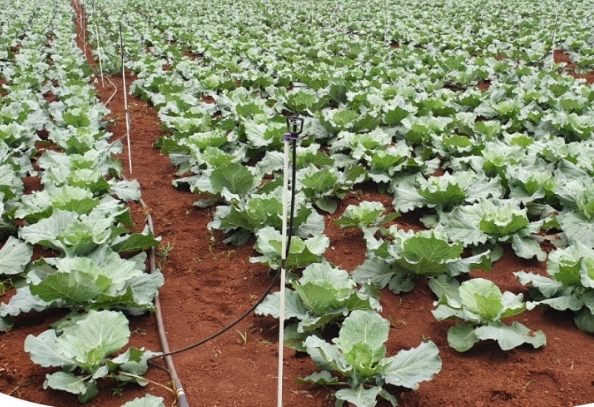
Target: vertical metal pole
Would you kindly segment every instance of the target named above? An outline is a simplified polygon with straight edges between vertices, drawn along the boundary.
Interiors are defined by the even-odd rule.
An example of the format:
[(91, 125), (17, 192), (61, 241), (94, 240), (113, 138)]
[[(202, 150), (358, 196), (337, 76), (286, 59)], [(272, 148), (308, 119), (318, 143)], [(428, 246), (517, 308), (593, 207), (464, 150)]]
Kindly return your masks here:
[(557, 2), (556, 13), (555, 18), (554, 29), (551, 46), (551, 68), (549, 69), (553, 70), (554, 64), (555, 63), (554, 58), (556, 35), (558, 21), (559, 11), (559, 2)]
[[(104, 80), (104, 75), (102, 63), (102, 55), (100, 43), (101, 43), (98, 29), (98, 25), (95, 19), (95, 32), (97, 48), (99, 62), (101, 81), (103, 89), (105, 87)], [(95, 1), (93, 0), (92, 3), (93, 18), (97, 19), (97, 14), (95, 5)]]
[(99, 25), (95, 24), (95, 32), (97, 45), (97, 49), (99, 60), (100, 73), (102, 86), (103, 88), (105, 87), (104, 80), (104, 76), (102, 64), (102, 53), (101, 51), (99, 37), (98, 26)]
[(83, 8), (79, 0), (79, 4), (81, 16), (81, 22), (83, 34), (83, 53), (86, 52), (87, 44), (86, 38), (87, 36), (87, 28), (86, 7), (86, 2)]
[(127, 90), (125, 74), (123, 37), (122, 30), (122, 24), (120, 21), (119, 26), (120, 44), (121, 58), (122, 72), (123, 90), (125, 110), (126, 126), (126, 135), (127, 141), (128, 151), (129, 169), (131, 175), (132, 173), (132, 159), (131, 152), (130, 129), (130, 118), (127, 99)]
[(283, 383), (284, 361), (284, 330), (285, 308), (285, 296), (286, 274), (285, 264), (287, 255), (287, 216), (289, 181), (289, 145), (290, 141), (285, 136), (284, 147), (284, 159), (283, 180), (282, 203), (282, 232), (281, 255), (280, 294), (279, 326), (278, 363), (278, 373), (277, 406), (282, 407), (283, 403)]

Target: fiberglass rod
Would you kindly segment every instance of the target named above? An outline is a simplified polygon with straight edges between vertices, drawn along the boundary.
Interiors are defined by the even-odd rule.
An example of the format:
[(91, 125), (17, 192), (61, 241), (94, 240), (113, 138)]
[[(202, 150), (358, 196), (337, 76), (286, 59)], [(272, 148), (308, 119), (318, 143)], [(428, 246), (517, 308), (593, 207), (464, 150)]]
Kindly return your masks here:
[(280, 292), (279, 319), (278, 346), (277, 397), (277, 407), (282, 407), (283, 391), (284, 349), (284, 330), (285, 308), (285, 298), (287, 243), (287, 214), (288, 192), (289, 154), (289, 145), (290, 141), (285, 136), (284, 145), (283, 189), (282, 194), (282, 227), (281, 250)]
[(99, 39), (99, 35), (98, 26), (99, 25), (95, 24), (95, 31), (97, 46), (98, 58), (99, 62), (100, 72), (102, 86), (104, 89), (105, 85), (104, 80), (104, 75), (102, 63), (102, 54)]
[(87, 45), (87, 39), (86, 41), (87, 35), (87, 23), (86, 6), (82, 6), (79, 1), (78, 3), (80, 8), (81, 20), (81, 27), (83, 31), (83, 51), (86, 51)]

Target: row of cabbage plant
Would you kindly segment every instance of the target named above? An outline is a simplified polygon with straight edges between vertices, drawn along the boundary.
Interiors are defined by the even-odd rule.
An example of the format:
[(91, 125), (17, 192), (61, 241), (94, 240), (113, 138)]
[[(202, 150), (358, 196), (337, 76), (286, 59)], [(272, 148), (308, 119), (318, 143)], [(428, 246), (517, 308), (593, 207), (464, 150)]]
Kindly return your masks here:
[[(75, 12), (70, 1), (42, 2), (21, 2), (22, 8), (5, 2), (0, 7), (0, 45), (0, 79), (2, 96), (0, 100), (1, 222), (0, 275), (14, 286), (14, 291), (6, 292), (0, 305), (1, 328), (8, 336), (12, 328), (19, 329), (23, 314), (57, 308), (71, 311), (38, 336), (28, 335), (24, 345), (34, 362), (44, 367), (62, 368), (47, 375), (43, 386), (76, 394), (81, 402), (90, 401), (98, 392), (97, 381), (104, 379), (115, 380), (118, 386), (131, 382), (147, 385), (142, 375), (147, 369), (147, 360), (154, 352), (129, 347), (123, 352), (131, 335), (127, 318), (152, 310), (154, 297), (163, 283), (161, 272), (147, 273), (145, 249), (158, 245), (158, 241), (147, 228), (139, 233), (129, 232), (135, 227), (126, 203), (140, 199), (140, 188), (136, 181), (123, 180), (121, 163), (112, 156), (122, 150), (120, 141), (110, 142), (111, 134), (106, 131), (108, 110), (99, 100), (92, 83), (93, 70), (76, 44)], [(25, 191), (23, 179), (27, 180), (30, 191)]]

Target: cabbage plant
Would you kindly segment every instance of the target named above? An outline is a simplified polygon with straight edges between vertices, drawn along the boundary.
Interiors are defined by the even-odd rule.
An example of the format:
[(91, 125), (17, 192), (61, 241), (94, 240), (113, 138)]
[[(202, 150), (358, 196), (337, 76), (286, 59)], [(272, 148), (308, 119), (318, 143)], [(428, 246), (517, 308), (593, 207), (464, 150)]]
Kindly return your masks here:
[[(129, 259), (124, 259), (105, 245), (84, 257), (70, 257), (41, 259), (30, 265), (26, 276), (27, 284), (17, 288), (15, 293), (7, 303), (0, 304), (0, 317), (5, 318), (5, 323), (9, 323), (8, 318), (33, 310), (38, 312), (51, 308), (64, 308), (76, 311), (88, 309), (114, 309), (123, 310), (135, 316), (154, 309), (153, 301), (164, 281), (161, 272), (145, 273), (146, 253), (141, 253)], [(15, 240), (10, 241), (11, 245), (0, 250), (0, 272), (3, 259), (15, 267), (23, 267), (23, 261), (29, 261), (31, 254), (27, 244)], [(10, 249), (9, 256), (3, 256), (5, 248)]]
[(466, 171), (458, 171), (453, 174), (445, 173), (440, 176), (433, 176), (426, 178), (421, 175), (408, 179), (394, 186), (394, 206), (398, 211), (406, 212), (418, 208), (428, 207), (441, 211), (451, 210), (454, 206), (477, 201), (482, 198), (498, 197), (502, 196), (503, 191), (498, 178), (487, 178), (484, 173), (476, 173), (471, 170)]
[(388, 286), (391, 291), (397, 294), (410, 291), (414, 288), (415, 280), (419, 277), (435, 278), (441, 275), (452, 277), (467, 273), (476, 268), (490, 270), (491, 266), (491, 260), (489, 251), (463, 258), (464, 247), (460, 242), (451, 242), (446, 234), (433, 230), (416, 232), (400, 230), (393, 226), (385, 233), (386, 237), (378, 239), (368, 231), (364, 232), (367, 243), (367, 258), (364, 263), (356, 268), (352, 274), (356, 281), (362, 284), (371, 282), (382, 288)]
[(439, 214), (439, 224), (437, 228), (455, 241), (461, 242), (465, 247), (487, 243), (491, 244), (504, 243), (509, 243), (519, 257), (529, 259), (535, 257), (541, 261), (546, 258), (546, 254), (534, 236), (543, 228), (544, 220), (532, 221), (528, 218), (527, 209), (521, 206), (520, 201), (509, 199), (483, 199), (472, 205), (457, 206), (450, 212), (443, 212)]
[(584, 173), (585, 178), (563, 179), (555, 189), (564, 208), (557, 217), (560, 225), (569, 242), (578, 244), (582, 243), (591, 248), (594, 248), (594, 234), (592, 231), (594, 224), (594, 185), (587, 183), (589, 176)]
[(506, 291), (502, 293), (494, 282), (481, 278), (474, 278), (459, 285), (455, 280), (449, 280), (450, 287), (446, 289), (436, 304), (437, 308), (431, 312), (437, 320), (456, 319), (464, 322), (452, 326), (448, 331), (447, 338), (449, 346), (460, 352), (464, 352), (472, 348), (475, 343), (484, 340), (495, 340), (502, 350), (509, 350), (524, 344), (529, 344), (536, 348), (546, 345), (546, 337), (542, 331), (533, 331), (515, 320), (511, 325), (504, 324), (502, 320), (509, 317), (515, 316), (534, 306), (534, 304), (524, 302), (522, 294), (515, 294)]
[[(286, 260), (286, 265), (287, 269), (304, 268), (310, 264), (323, 262), (322, 256), (330, 244), (329, 238), (322, 233), (317, 233), (303, 238), (293, 235)], [(281, 232), (269, 226), (259, 229), (256, 233), (257, 240), (254, 248), (262, 255), (250, 257), (250, 262), (266, 264), (273, 269), (277, 269), (281, 267), (282, 263), (282, 236)]]
[(335, 221), (341, 228), (356, 227), (361, 229), (379, 227), (380, 225), (384, 225), (400, 216), (400, 214), (396, 212), (385, 214), (386, 210), (381, 202), (373, 201), (362, 201), (357, 205), (348, 205), (342, 215)]
[[(252, 194), (229, 205), (223, 205), (217, 206), (213, 219), (208, 225), (208, 229), (219, 229), (228, 235), (224, 242), (239, 245), (246, 243), (249, 237), (258, 230), (266, 226), (272, 227), (278, 230), (282, 230), (282, 188), (278, 187), (270, 193)], [(296, 194), (294, 203), (295, 213), (293, 221), (293, 233), (298, 236), (305, 236), (324, 233), (324, 219), (304, 198), (303, 194)]]
[(385, 344), (388, 338), (390, 327), (389, 321), (372, 311), (355, 310), (344, 321), (337, 338), (330, 343), (316, 336), (311, 336), (306, 339), (305, 346), (315, 364), (324, 370), (312, 374), (300, 380), (307, 383), (314, 383), (326, 386), (349, 386), (335, 392), (336, 406), (342, 406), (346, 402), (358, 407), (372, 407), (376, 405), (378, 396), (390, 402), (393, 407), (397, 405), (396, 398), (383, 387), (387, 384), (417, 390), (420, 382), (431, 380), (441, 369), (441, 362), (437, 346), (431, 341), (424, 342), (416, 348), (400, 351), (394, 356), (386, 356), (387, 350)]
[[(346, 271), (335, 267), (327, 262), (310, 264), (304, 269), (301, 277), (291, 282), (293, 289), (286, 289), (285, 300), (285, 319), (297, 321), (286, 327), (285, 345), (304, 351), (303, 341), (312, 334), (319, 334), (326, 325), (333, 323), (339, 323), (354, 310), (381, 310), (378, 298), (380, 293), (372, 286), (357, 287), (355, 282)], [(276, 292), (267, 296), (265, 300), (256, 308), (255, 312), (260, 315), (269, 315), (278, 319), (280, 312), (280, 293)]]
[(319, 168), (312, 164), (298, 171), (296, 188), (317, 206), (322, 210), (331, 214), (335, 212), (337, 208), (336, 198), (343, 199), (353, 188), (354, 184), (363, 182), (366, 178), (366, 172), (364, 168), (355, 164), (342, 170), (332, 167), (327, 167)]
[(81, 403), (86, 403), (98, 394), (98, 381), (102, 379), (113, 379), (119, 386), (132, 382), (145, 386), (149, 382), (141, 376), (148, 370), (147, 360), (155, 353), (131, 347), (114, 358), (108, 357), (120, 351), (129, 341), (130, 333), (126, 317), (122, 313), (111, 311), (91, 311), (59, 330), (53, 329), (42, 332), (39, 336), (28, 335), (25, 341), (25, 351), (29, 353), (33, 362), (45, 367), (57, 367), (63, 369), (47, 375), (43, 386), (76, 394)]
[(585, 332), (594, 334), (594, 250), (582, 243), (578, 241), (564, 249), (559, 249), (550, 253), (547, 263), (547, 270), (549, 277), (522, 271), (514, 273), (521, 283), (528, 286), (531, 297), (539, 304), (548, 306), (556, 310), (563, 311), (569, 310), (574, 312), (574, 322), (579, 329)]
[(121, 407), (165, 407), (165, 404), (163, 402), (163, 398), (155, 396), (148, 394), (141, 398), (137, 398), (122, 405)]

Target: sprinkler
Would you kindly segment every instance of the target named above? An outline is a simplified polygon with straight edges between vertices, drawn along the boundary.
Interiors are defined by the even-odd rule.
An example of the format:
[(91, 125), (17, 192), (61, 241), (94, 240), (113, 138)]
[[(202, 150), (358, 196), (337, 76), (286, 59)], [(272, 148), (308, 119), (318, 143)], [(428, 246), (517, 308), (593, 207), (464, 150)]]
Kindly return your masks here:
[(286, 118), (288, 134), (285, 137), (285, 139), (293, 140), (297, 140), (298, 136), (303, 132), (304, 119), (296, 116), (291, 116)]
[[(199, 341), (182, 348), (171, 351), (167, 349), (149, 359), (164, 358), (196, 348), (220, 336), (238, 324), (254, 311), (257, 306), (262, 303), (268, 294), (272, 291), (280, 276), (281, 280), (280, 285), (281, 303), (279, 315), (279, 342), (278, 407), (282, 406), (283, 349), (284, 335), (283, 325), (284, 321), (284, 301), (286, 278), (286, 259), (289, 252), (293, 226), (295, 193), (296, 167), (296, 146), (298, 138), (303, 131), (304, 119), (291, 115), (287, 120), (287, 132), (284, 136), (284, 165), (282, 203), (283, 201), (282, 229), (281, 269), (276, 273), (272, 282), (256, 303), (234, 321), (219, 331)], [(292, 157), (291, 184), (289, 184), (289, 149), (292, 145), (293, 150)], [(289, 185), (291, 189), (291, 196), (290, 213), (288, 207), (288, 198)], [(165, 338), (164, 328), (160, 327), (162, 332)]]
[[(300, 134), (303, 132), (304, 119), (295, 116), (291, 116), (286, 119), (287, 133), (284, 138), (284, 159), (283, 182), (282, 205), (283, 209), (282, 220), (281, 269), (280, 276), (280, 294), (279, 327), (278, 362), (278, 407), (282, 407), (283, 379), (284, 339), (284, 325), (286, 270), (286, 261), (289, 252), (293, 226), (295, 193), (296, 165), (296, 143)], [(291, 194), (291, 199), (289, 221), (289, 225), (287, 229), (287, 207), (289, 184), (288, 176), (289, 172), (289, 144), (292, 144), (292, 177), (290, 186)]]

